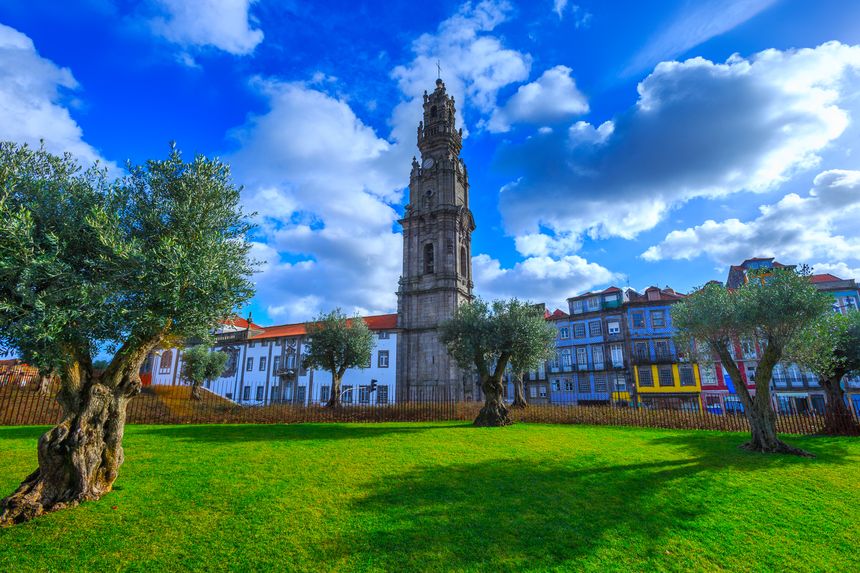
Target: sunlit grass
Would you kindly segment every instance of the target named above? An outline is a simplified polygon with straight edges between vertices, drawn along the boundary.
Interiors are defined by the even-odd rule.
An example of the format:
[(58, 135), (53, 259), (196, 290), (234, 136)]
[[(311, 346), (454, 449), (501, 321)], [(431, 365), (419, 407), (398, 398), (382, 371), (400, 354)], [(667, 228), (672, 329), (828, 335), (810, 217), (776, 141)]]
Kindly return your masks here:
[[(114, 491), (102, 500), (0, 531), (0, 571), (352, 570), (406, 571), (609, 570), (860, 571), (860, 440), (798, 437), (790, 441), (819, 455), (812, 460), (751, 454), (737, 449), (744, 436), (732, 434), (574, 426), (521, 425), (499, 429), (478, 429), (459, 424), (424, 424), (248, 426), (130, 426), (126, 434), (126, 460)], [(38, 428), (0, 428), (0, 489), (7, 494), (34, 466)]]

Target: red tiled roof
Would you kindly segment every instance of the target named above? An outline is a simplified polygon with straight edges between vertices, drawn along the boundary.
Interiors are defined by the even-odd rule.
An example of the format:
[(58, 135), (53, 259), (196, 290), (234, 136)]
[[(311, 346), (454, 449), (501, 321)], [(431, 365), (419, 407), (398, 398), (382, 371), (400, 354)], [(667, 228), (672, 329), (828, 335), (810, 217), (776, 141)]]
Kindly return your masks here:
[(563, 311), (559, 309), (557, 309), (546, 318), (553, 319), (568, 318), (569, 316), (568, 314)]
[[(248, 320), (240, 317), (232, 317), (224, 321), (225, 325), (233, 326), (239, 329), (249, 328), (249, 324)], [(263, 330), (263, 327), (252, 322), (250, 324), (250, 328), (254, 330)]]
[[(306, 323), (296, 323), (294, 324), (279, 325), (267, 327), (260, 327), (262, 333), (251, 336), (250, 339), (262, 339), (302, 335), (306, 334)], [(397, 314), (387, 314), (383, 315), (378, 315), (362, 317), (367, 324), (370, 330), (389, 330), (397, 328)]]
[(812, 283), (817, 283), (839, 281), (844, 280), (840, 278), (828, 273), (823, 273), (821, 274), (816, 274), (811, 276), (810, 279)]
[(602, 293), (600, 294), (607, 294), (619, 292), (623, 291), (619, 288), (614, 286), (611, 286), (600, 292)]

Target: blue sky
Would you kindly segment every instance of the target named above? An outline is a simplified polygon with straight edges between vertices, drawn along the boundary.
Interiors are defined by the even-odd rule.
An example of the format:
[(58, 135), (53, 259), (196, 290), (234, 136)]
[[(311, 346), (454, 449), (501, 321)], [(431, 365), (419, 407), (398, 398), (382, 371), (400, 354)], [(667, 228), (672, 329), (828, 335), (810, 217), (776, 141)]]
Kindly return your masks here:
[(420, 94), (433, 87), (438, 59), (448, 88), (457, 98), (477, 228), (472, 239), (476, 291), (485, 297), (518, 296), (561, 307), (566, 297), (611, 284), (641, 288), (654, 284), (685, 290), (715, 278), (725, 280), (727, 266), (752, 256), (776, 256), (785, 263), (807, 262), (820, 271), (860, 278), (860, 127), (860, 3), (839, 1), (737, 0), (594, 2), (564, 0), (407, 3), (297, 3), (261, 0), (85, 0), (70, 2), (8, 0), (0, 5), (0, 137), (75, 153), (85, 161), (102, 160), (121, 172), (122, 165), (164, 155), (172, 139), (186, 152), (220, 156), (231, 163), (247, 209), (258, 212), (254, 254), (262, 262), (253, 309), (257, 322), (299, 322), (334, 306), (357, 312), (393, 312), (402, 245), (398, 227), (420, 113)]

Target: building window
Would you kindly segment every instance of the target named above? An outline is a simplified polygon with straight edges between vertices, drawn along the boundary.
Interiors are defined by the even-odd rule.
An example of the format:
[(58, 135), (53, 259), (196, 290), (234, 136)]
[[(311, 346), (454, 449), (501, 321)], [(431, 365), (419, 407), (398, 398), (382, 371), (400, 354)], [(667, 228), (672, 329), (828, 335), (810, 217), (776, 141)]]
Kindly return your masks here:
[(602, 370), (604, 367), (604, 350), (602, 346), (593, 346), (592, 349), (592, 355), (593, 365), (595, 370)]
[(589, 335), (592, 337), (600, 336), (602, 333), (602, 329), (600, 321), (593, 321), (589, 323)]
[(377, 334), (378, 339), (381, 340), (386, 340), (390, 338), (390, 334), (389, 331), (379, 331)]
[(427, 243), (424, 247), (424, 274), (434, 274), (434, 247), (432, 243)]
[(297, 389), (297, 394), (296, 398), (297, 402), (303, 404), (305, 403), (306, 391), (306, 387), (304, 386), (299, 386)]
[(567, 369), (571, 367), (571, 349), (567, 348), (561, 351), (561, 363), (563, 368)]
[(665, 340), (659, 340), (655, 342), (655, 352), (657, 360), (664, 360), (671, 359), (671, 355), (670, 351), (669, 342)]
[(650, 312), (651, 318), (652, 327), (657, 328), (661, 328), (665, 327), (665, 314), (663, 310), (654, 310)]
[(346, 403), (353, 403), (353, 386), (345, 386), (343, 391), (341, 400)]
[(796, 364), (791, 364), (788, 369), (790, 385), (795, 386), (803, 386), (802, 374), (799, 368)]
[(255, 346), (255, 341), (253, 340), (251, 340), (249, 344), (249, 348), (254, 348)]
[(329, 400), (330, 394), (330, 386), (328, 385), (321, 385), (320, 390), (320, 401), (322, 402), (326, 402)]
[(589, 376), (587, 375), (578, 375), (578, 394), (587, 394), (591, 392), (591, 385)]
[(620, 334), (620, 322), (607, 322), (607, 331), (609, 335), (616, 335)]
[(256, 401), (263, 401), (264, 399), (264, 393), (265, 389), (264, 386), (257, 386), (256, 389)]
[(246, 361), (246, 371), (252, 371), (253, 369), (253, 357), (248, 357)]
[(233, 396), (234, 395), (230, 392), (229, 392), (225, 394), (225, 398), (228, 400), (232, 400)]
[(460, 273), (464, 279), (468, 277), (468, 258), (467, 251), (465, 246), (461, 246), (460, 251)]
[(745, 363), (745, 369), (748, 382), (754, 383), (756, 374), (757, 365), (753, 363)]
[(680, 385), (683, 386), (695, 386), (695, 379), (693, 371), (692, 366), (688, 365), (679, 365)]
[(267, 357), (264, 356), (260, 358), (259, 369), (261, 371), (266, 371)]
[(587, 367), (587, 351), (585, 347), (579, 347), (576, 349), (577, 355), (577, 363), (580, 369), (583, 369)]
[(672, 368), (669, 366), (664, 366), (659, 368), (658, 372), (659, 380), (659, 385), (662, 387), (670, 387), (674, 386), (674, 382), (672, 372)]
[(388, 404), (388, 385), (379, 385), (376, 390), (377, 394), (377, 404)]
[(750, 339), (741, 339), (741, 346), (743, 357), (748, 360), (756, 358), (756, 351), (754, 341)]
[(369, 404), (370, 400), (370, 394), (369, 387), (365, 385), (361, 385), (359, 388), (359, 404)]
[(569, 328), (567, 327), (561, 327), (559, 330), (559, 338), (564, 339), (568, 339), (569, 337)]
[(274, 357), (273, 362), (273, 366), (272, 370), (274, 374), (278, 374), (276, 373), (280, 370), (281, 360), (281, 356), (279, 355)]
[(575, 300), (577, 301), (573, 301), (571, 309), (572, 309), (572, 313), (577, 314), (579, 314), (583, 312), (583, 301), (581, 300)]
[(247, 401), (250, 400), (251, 387), (249, 386), (244, 386), (243, 389), (243, 401)]
[(649, 358), (648, 344), (645, 342), (636, 342), (634, 346), (634, 350), (636, 358), (640, 360), (648, 360)]
[(173, 354), (171, 350), (167, 350), (162, 353), (161, 358), (159, 364), (159, 373), (166, 373), (170, 371), (172, 366)]
[(541, 385), (539, 388), (539, 392), (540, 398), (546, 398), (547, 396), (547, 391), (546, 386)]
[(574, 331), (574, 338), (579, 339), (585, 338), (586, 334), (586, 330), (585, 323), (575, 323), (573, 327)]
[(615, 378), (614, 385), (615, 391), (621, 392), (625, 392), (627, 390), (626, 383), (626, 376), (622, 373), (616, 373)]
[[(534, 386), (530, 386), (529, 389), (529, 397), (532, 398), (536, 398), (537, 396), (537, 388)], [(558, 383), (556, 380), (555, 384), (557, 385)]]
[(595, 379), (595, 392), (607, 392), (607, 381), (605, 373), (595, 373), (594, 377)]
[(635, 327), (645, 327), (644, 312), (633, 312), (631, 316), (632, 325)]
[(389, 368), (389, 351), (385, 350), (378, 351), (378, 368)]
[(700, 376), (701, 378), (701, 382), (703, 386), (710, 386), (717, 385), (718, 382), (716, 376), (715, 368), (711, 365), (703, 366), (705, 365), (699, 365)]
[(610, 348), (611, 358), (613, 367), (619, 368), (623, 367), (623, 348), (621, 344), (613, 344)]
[(591, 297), (587, 299), (587, 311), (595, 311), (600, 309), (600, 301), (599, 297)]
[(273, 385), (271, 389), (271, 394), (270, 394), (272, 402), (275, 402), (280, 401), (280, 385)]
[(641, 367), (638, 369), (639, 381), (639, 387), (653, 387), (652, 371), (650, 367)]
[(568, 392), (572, 392), (574, 389), (574, 385), (572, 381), (568, 379), (564, 379), (564, 390)]

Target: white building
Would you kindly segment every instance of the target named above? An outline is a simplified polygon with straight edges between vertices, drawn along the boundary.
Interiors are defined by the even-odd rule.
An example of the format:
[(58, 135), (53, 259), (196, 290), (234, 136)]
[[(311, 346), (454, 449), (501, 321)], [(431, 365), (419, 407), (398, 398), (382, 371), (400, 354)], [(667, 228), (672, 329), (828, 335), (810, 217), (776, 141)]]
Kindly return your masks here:
[[(323, 370), (303, 369), (301, 365), (306, 348), (307, 335), (304, 323), (264, 327), (242, 319), (236, 319), (215, 333), (216, 344), (213, 349), (227, 352), (229, 357), (223, 376), (206, 385), (210, 391), (241, 404), (293, 403), (298, 404), (323, 403), (327, 401), (331, 387), (331, 374)], [(370, 363), (367, 368), (355, 368), (347, 370), (342, 381), (342, 401), (347, 404), (379, 404), (394, 403), (396, 394), (397, 340), (397, 314), (363, 317), (374, 334), (375, 342)], [(151, 371), (151, 383), (158, 385), (181, 385), (182, 349), (172, 348), (155, 351), (143, 369)], [(377, 389), (372, 394), (369, 390), (372, 379), (377, 381)]]

